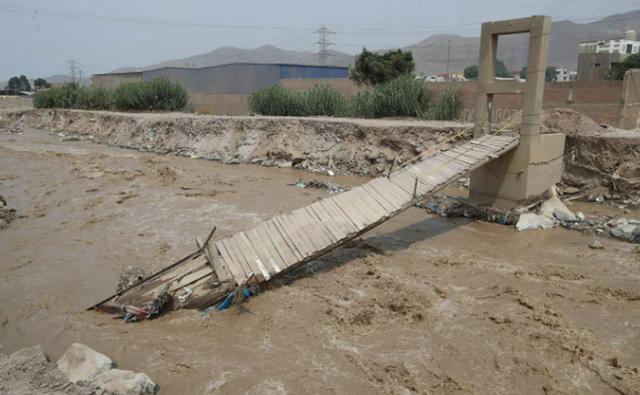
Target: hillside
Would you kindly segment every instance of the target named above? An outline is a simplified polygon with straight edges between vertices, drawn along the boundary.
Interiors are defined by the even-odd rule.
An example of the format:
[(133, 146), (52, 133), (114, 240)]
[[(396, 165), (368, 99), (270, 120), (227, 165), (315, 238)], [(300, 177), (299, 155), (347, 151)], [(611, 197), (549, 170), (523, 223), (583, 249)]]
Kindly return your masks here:
[[(232, 47), (221, 47), (210, 52), (180, 59), (171, 60), (155, 64), (140, 68), (133, 68), (129, 67), (116, 70), (121, 72), (164, 67), (203, 67), (237, 62), (262, 63), (284, 63), (307, 64), (318, 64), (318, 59), (316, 54), (312, 52), (284, 50), (270, 45), (265, 45), (252, 49), (244, 49)], [(348, 66), (353, 60), (353, 56), (345, 53), (334, 51), (330, 51), (331, 55), (327, 62), (328, 65), (343, 66)]]
[[(640, 33), (640, 9), (623, 14), (613, 15), (595, 22), (583, 24), (567, 21), (553, 22), (550, 37), (549, 64), (558, 67), (573, 69), (577, 68), (578, 46), (580, 41), (596, 39), (617, 38), (623, 36), (625, 31), (632, 29)], [(477, 63), (479, 48), (479, 37), (463, 37), (456, 35), (436, 35), (405, 48), (411, 50), (416, 61), (417, 71), (425, 74), (446, 73), (448, 43), (451, 39), (450, 72), (460, 72), (468, 65)], [(501, 38), (498, 47), (498, 56), (511, 70), (520, 70), (526, 61), (528, 48), (528, 35), (515, 35)]]
[[(549, 64), (553, 66), (577, 69), (578, 42), (585, 40), (622, 37), (625, 31), (631, 29), (640, 32), (640, 9), (622, 14), (613, 15), (598, 21), (582, 24), (569, 21), (552, 22), (550, 42)], [(461, 72), (466, 66), (477, 63), (479, 48), (479, 37), (463, 37), (452, 33), (433, 36), (404, 48), (413, 52), (416, 63), (416, 72), (427, 74), (446, 73), (449, 40), (451, 41), (450, 72)], [(284, 50), (270, 45), (265, 45), (252, 49), (243, 49), (231, 47), (222, 47), (207, 53), (180, 59), (171, 60), (139, 68), (122, 68), (115, 71), (129, 71), (170, 66), (179, 67), (200, 67), (237, 62), (291, 63), (310, 64), (318, 64), (317, 55), (312, 52)], [(527, 35), (516, 35), (502, 38), (499, 43), (498, 56), (511, 70), (520, 70), (527, 58), (528, 44)], [(353, 62), (353, 56), (342, 52), (333, 51), (327, 64), (333, 65), (346, 66)]]

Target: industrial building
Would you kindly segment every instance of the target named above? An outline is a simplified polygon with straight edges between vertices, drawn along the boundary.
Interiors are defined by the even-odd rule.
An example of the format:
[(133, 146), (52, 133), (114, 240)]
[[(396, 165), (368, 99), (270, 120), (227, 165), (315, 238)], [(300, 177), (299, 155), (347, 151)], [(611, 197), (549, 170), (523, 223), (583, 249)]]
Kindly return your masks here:
[(285, 64), (239, 63), (231, 63), (222, 65), (194, 68), (165, 67), (138, 72), (95, 74), (92, 78), (92, 83), (97, 86), (113, 89), (125, 82), (147, 80), (160, 77), (180, 83), (189, 93), (202, 94), (227, 94), (246, 95), (267, 86), (278, 84), (283, 79), (347, 79), (349, 72), (347, 67), (311, 65)]
[(640, 53), (640, 41), (637, 40), (637, 36), (635, 31), (631, 30), (626, 32), (624, 38), (583, 42), (579, 44), (578, 71), (577, 80), (582, 81), (588, 81), (601, 80), (605, 79), (605, 74), (614, 64), (622, 62), (628, 55)]

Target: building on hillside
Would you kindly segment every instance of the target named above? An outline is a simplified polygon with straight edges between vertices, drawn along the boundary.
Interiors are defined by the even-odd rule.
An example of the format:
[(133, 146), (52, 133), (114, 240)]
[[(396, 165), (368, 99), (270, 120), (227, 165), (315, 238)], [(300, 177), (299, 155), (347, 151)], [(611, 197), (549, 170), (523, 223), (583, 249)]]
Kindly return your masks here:
[(612, 65), (622, 62), (628, 55), (640, 53), (640, 41), (637, 40), (637, 36), (635, 31), (630, 30), (626, 32), (624, 38), (581, 42), (579, 45), (577, 80), (581, 81), (604, 80), (606, 71), (610, 69)]
[(346, 79), (350, 75), (347, 67), (311, 65), (282, 64), (240, 63), (233, 63), (221, 65), (197, 68), (173, 67), (166, 67), (138, 72), (97, 74), (91, 78), (94, 85), (112, 89), (125, 82), (147, 80), (160, 77), (179, 83), (190, 93), (203, 94), (229, 94), (246, 95), (264, 87), (277, 84), (284, 79)]

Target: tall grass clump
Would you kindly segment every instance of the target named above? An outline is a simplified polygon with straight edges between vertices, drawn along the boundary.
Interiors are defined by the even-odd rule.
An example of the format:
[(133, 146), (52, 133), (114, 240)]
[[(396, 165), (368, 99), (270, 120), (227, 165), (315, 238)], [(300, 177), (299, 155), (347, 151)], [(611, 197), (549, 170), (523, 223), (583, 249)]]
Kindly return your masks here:
[(417, 79), (411, 75), (404, 75), (375, 86), (372, 99), (370, 102), (371, 107), (367, 112), (377, 118), (384, 117), (423, 117), (428, 110), (431, 96), (425, 85), (424, 81)]
[(462, 108), (462, 104), (459, 95), (454, 87), (448, 87), (442, 94), (437, 102), (429, 108), (425, 117), (432, 120), (453, 120), (458, 118)]
[(40, 91), (35, 95), (33, 104), (35, 108), (76, 108), (78, 92), (80, 88), (74, 84), (68, 84), (60, 87), (49, 88), (49, 89)]
[(180, 84), (160, 78), (156, 78), (151, 80), (127, 83), (120, 86), (114, 91), (114, 104), (117, 109), (122, 110), (163, 111), (175, 111), (182, 110), (187, 105), (188, 99), (187, 93)]
[(251, 94), (248, 101), (250, 111), (257, 114), (275, 116), (303, 116), (308, 115), (306, 112), (306, 106), (304, 100), (304, 93), (291, 91), (279, 85), (273, 85), (261, 89)]
[(107, 110), (113, 108), (113, 92), (107, 89), (98, 87), (82, 87), (77, 89), (76, 98), (76, 102), (74, 108), (89, 110)]
[(304, 110), (305, 115), (318, 116), (337, 116), (347, 113), (347, 100), (340, 93), (330, 86), (325, 84), (326, 85), (316, 85), (311, 89), (303, 93)]

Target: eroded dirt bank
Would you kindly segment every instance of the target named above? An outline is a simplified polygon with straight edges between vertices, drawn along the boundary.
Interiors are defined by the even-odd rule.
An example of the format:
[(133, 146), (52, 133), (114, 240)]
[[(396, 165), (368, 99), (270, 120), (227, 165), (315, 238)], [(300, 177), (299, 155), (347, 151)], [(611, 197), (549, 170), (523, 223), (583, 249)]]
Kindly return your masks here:
[[(41, 342), (54, 361), (73, 342), (81, 342), (106, 353), (127, 368), (147, 373), (160, 387), (160, 393), (248, 394), (423, 393), (638, 393), (640, 389), (640, 254), (633, 244), (600, 238), (605, 250), (591, 250), (586, 246), (594, 238), (561, 229), (517, 233), (509, 226), (430, 216), (424, 210), (412, 209), (370, 233), (357, 242), (295, 272), (282, 285), (248, 301), (243, 308), (205, 316), (193, 311), (180, 311), (152, 321), (129, 325), (83, 309), (113, 291), (119, 273), (130, 264), (156, 270), (193, 250), (193, 236), (203, 237), (215, 224), (223, 237), (279, 212), (306, 205), (327, 192), (290, 187), (287, 183), (318, 177), (307, 172), (247, 165), (229, 166), (214, 162), (137, 152), (80, 141), (65, 141), (42, 131), (24, 130), (22, 134), (0, 134), (0, 191), (19, 216), (0, 235), (0, 341), (6, 353)], [(365, 181), (355, 177), (332, 177), (330, 181), (348, 185)], [(581, 203), (581, 211), (602, 209), (598, 206)], [(638, 211), (626, 215), (638, 218)]]
[[(33, 110), (0, 114), (0, 126), (37, 128), (54, 131), (69, 140), (80, 138), (116, 146), (151, 152), (200, 157), (235, 164), (240, 163), (306, 169), (325, 174), (329, 173), (376, 176), (387, 172), (393, 159), (402, 162), (465, 130), (456, 141), (471, 138), (470, 124), (442, 122), (316, 118), (206, 116), (181, 113), (165, 114), (144, 114), (67, 110)], [(636, 207), (640, 207), (640, 131), (626, 131), (604, 128), (580, 113), (565, 108), (544, 111), (541, 122), (541, 133), (566, 133), (564, 183), (579, 187), (585, 199), (610, 200)], [(519, 124), (517, 115), (513, 120), (505, 121), (505, 125)]]
[(469, 125), (453, 122), (393, 121), (353, 119), (274, 117), (207, 116), (181, 113), (143, 114), (69, 110), (33, 110), (4, 115), (4, 122), (18, 121), (21, 126), (58, 131), (70, 136), (79, 136), (110, 145), (160, 153), (169, 153), (218, 160), (228, 163), (247, 163), (315, 170), (325, 173), (329, 171), (345, 174), (378, 175), (387, 171), (395, 156), (400, 162), (415, 155), (463, 130), (468, 129)]

